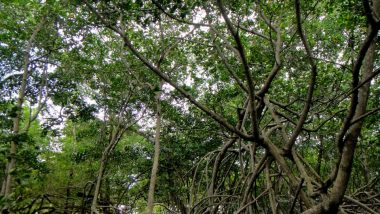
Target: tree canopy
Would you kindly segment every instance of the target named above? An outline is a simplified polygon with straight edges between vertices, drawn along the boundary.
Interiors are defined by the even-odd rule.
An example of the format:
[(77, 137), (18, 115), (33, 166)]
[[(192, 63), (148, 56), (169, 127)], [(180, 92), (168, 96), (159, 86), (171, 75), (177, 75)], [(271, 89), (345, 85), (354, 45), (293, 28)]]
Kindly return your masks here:
[(270, 213), (380, 213), (380, 109), (379, 54), (380, 0), (293, 1), (214, 1), (124, 0), (68, 1), (14, 0), (0, 2), (0, 163), (2, 184), (0, 198), (2, 213)]

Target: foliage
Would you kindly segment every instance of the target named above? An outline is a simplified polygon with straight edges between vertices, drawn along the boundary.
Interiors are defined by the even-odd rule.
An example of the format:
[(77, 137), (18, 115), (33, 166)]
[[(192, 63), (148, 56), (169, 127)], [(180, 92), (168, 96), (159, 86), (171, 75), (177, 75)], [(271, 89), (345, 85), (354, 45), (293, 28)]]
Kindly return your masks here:
[[(150, 175), (153, 159), (155, 138), (156, 95), (161, 94), (162, 117), (161, 132), (161, 147), (154, 213), (280, 213), (332, 213), (337, 211), (378, 213), (380, 152), (379, 98), (380, 90), (377, 34), (380, 26), (376, 18), (376, 2), (343, 0), (335, 1), (173, 1), (163, 0), (141, 1), (39, 1), (29, 0), (0, 2), (0, 157), (1, 181), (7, 180), (7, 172), (13, 176), (12, 194), (1, 194), (0, 205), (14, 213), (48, 212), (67, 213), (90, 213), (97, 179), (102, 180), (99, 196), (95, 196), (99, 212), (141, 213), (146, 209)], [(10, 146), (17, 141), (16, 169), (9, 173), (6, 168), (12, 158)], [(25, 93), (19, 107), (24, 70), (27, 75)], [(14, 128), (20, 110), (20, 131), (15, 133)], [(41, 31), (34, 30), (42, 23)], [(99, 173), (105, 165), (104, 174)], [(160, 81), (165, 82), (160, 90)]]

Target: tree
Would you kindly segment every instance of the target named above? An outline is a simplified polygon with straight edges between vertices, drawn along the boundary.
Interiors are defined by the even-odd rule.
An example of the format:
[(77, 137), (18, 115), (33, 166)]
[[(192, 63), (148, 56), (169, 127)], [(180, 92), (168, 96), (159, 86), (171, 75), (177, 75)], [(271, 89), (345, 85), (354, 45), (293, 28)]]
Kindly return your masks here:
[[(1, 66), (2, 68), (1, 79), (2, 95), (5, 102), (14, 104), (10, 114), (13, 122), (11, 132), (11, 137), (8, 138), (10, 146), (1, 189), (1, 195), (10, 199), (13, 192), (14, 175), (16, 174), (16, 160), (18, 157), (18, 147), (23, 143), (22, 140), (28, 133), (33, 121), (35, 121), (42, 110), (45, 106), (48, 88), (48, 76), (47, 71), (48, 67), (51, 62), (49, 58), (51, 54), (56, 48), (56, 38), (51, 26), (51, 17), (47, 18), (50, 12), (48, 7), (44, 7), (32, 1), (28, 6), (20, 4), (4, 5), (1, 10), (1, 16), (4, 17), (2, 23), (5, 28), (2, 34), (3, 39), (1, 43), (2, 60)], [(27, 100), (30, 106), (29, 115), (25, 116), (23, 109)], [(22, 10), (27, 9), (31, 11), (27, 14), (22, 14)], [(44, 39), (48, 39), (50, 42), (40, 42)], [(32, 112), (32, 106), (35, 107)]]
[[(278, 165), (280, 175), (287, 177), (289, 184), (287, 189), (300, 195), (300, 210), (307, 209), (306, 213), (322, 213), (337, 212), (347, 188), (350, 176), (355, 149), (362, 126), (363, 118), (379, 109), (374, 109), (367, 114), (366, 110), (368, 95), (369, 82), (373, 77), (373, 52), (371, 46), (378, 31), (378, 24), (368, 2), (364, 1), (364, 6), (370, 28), (366, 37), (362, 32), (354, 31), (350, 36), (359, 36), (359, 40), (355, 41), (347, 58), (352, 66), (343, 65), (352, 71), (352, 76), (343, 75), (346, 89), (330, 97), (330, 100), (340, 98), (338, 102), (347, 107), (344, 122), (334, 122), (334, 128), (338, 134), (336, 138), (336, 167), (332, 167), (330, 176), (323, 182), (300, 153), (298, 146), (306, 136), (318, 131), (328, 122), (338, 118), (331, 107), (333, 102), (328, 101), (328, 107), (322, 110), (320, 105), (325, 102), (320, 93), (323, 89), (318, 87), (319, 82), (329, 81), (318, 74), (329, 66), (335, 72), (339, 73), (341, 68), (333, 63), (341, 52), (334, 52), (332, 56), (325, 54), (324, 41), (315, 36), (310, 36), (306, 33), (313, 25), (308, 26), (307, 15), (324, 24), (323, 16), (328, 14), (328, 6), (323, 3), (314, 5), (314, 12), (307, 8), (302, 10), (300, 1), (294, 1), (294, 10), (290, 10), (292, 4), (268, 3), (245, 4), (241, 2), (225, 5), (221, 0), (214, 4), (200, 3), (199, 5), (173, 4), (155, 1), (140, 5), (149, 11), (158, 11), (171, 18), (171, 22), (178, 26), (203, 27), (208, 29), (210, 33), (206, 34), (205, 30), (199, 29), (189, 42), (200, 39), (206, 58), (192, 63), (197, 63), (212, 74), (211, 54), (214, 48), (224, 64), (224, 69), (230, 72), (229, 79), (235, 82), (242, 91), (238, 94), (247, 100), (239, 114), (241, 119), (233, 125), (219, 112), (211, 110), (164, 71), (174, 69), (178, 58), (167, 57), (167, 61), (175, 62), (167, 68), (158, 67), (152, 63), (152, 59), (136, 41), (128, 29), (136, 29), (140, 24), (137, 15), (137, 21), (133, 23), (133, 16), (123, 19), (128, 7), (115, 2), (110, 5), (99, 3), (86, 3), (88, 8), (93, 12), (104, 26), (112, 30), (122, 38), (126, 47), (132, 53), (154, 73), (177, 90), (185, 98), (212, 118), (232, 134), (219, 154), (216, 158), (208, 192), (208, 212), (215, 213), (220, 209), (243, 210), (253, 203), (249, 203), (248, 197), (251, 193), (251, 183), (257, 180), (264, 166), (269, 174), (272, 164)], [(251, 166), (254, 170), (239, 208), (215, 202), (223, 201), (215, 185), (225, 179), (217, 180), (220, 165), (227, 151), (239, 138), (250, 144), (263, 148), (266, 154), (259, 163)], [(278, 81), (283, 81), (285, 85), (296, 89), (295, 100), (283, 103), (276, 101), (280, 84)], [(267, 176), (266, 181), (269, 191), (269, 196), (272, 212), (276, 212), (280, 193), (276, 191), (272, 184), (271, 178)], [(111, 18), (105, 15), (111, 6), (117, 10), (120, 18), (128, 23), (127, 27), (121, 27)], [(315, 130), (306, 127), (316, 125), (314, 117), (321, 115), (325, 118)], [(176, 50), (176, 53), (194, 50), (194, 55), (202, 55), (197, 49), (186, 48)], [(253, 26), (255, 31), (243, 27), (253, 19), (257, 22)], [(201, 16), (200, 11), (205, 14), (204, 19), (196, 24), (191, 20)], [(289, 204), (279, 205), (285, 210), (294, 211), (294, 206)], [(164, 35), (168, 37), (177, 31), (169, 27)], [(145, 20), (154, 22), (155, 12), (151, 12)], [(352, 26), (343, 26), (339, 30), (346, 32), (351, 30)], [(277, 107), (294, 114), (289, 116), (278, 111)], [(182, 68), (196, 72), (191, 66), (181, 64)], [(265, 45), (270, 46), (259, 53), (257, 48)], [(139, 30), (141, 36), (156, 36)], [(343, 41), (349, 41), (350, 37), (338, 37)], [(330, 8), (337, 7), (346, 2), (339, 2)], [(282, 96), (290, 97), (290, 91), (286, 91)], [(305, 192), (301, 187), (304, 181), (307, 187)], [(286, 12), (279, 15), (278, 11), (286, 8)], [(292, 64), (296, 58), (305, 59)], [(329, 29), (321, 25), (322, 32)], [(255, 44), (256, 40), (262, 40), (262, 44)], [(221, 69), (215, 69), (217, 74), (221, 74)], [(288, 75), (300, 75), (289, 79)], [(284, 79), (279, 79), (279, 75), (285, 75)], [(351, 96), (349, 105), (346, 98)], [(297, 25), (291, 25), (294, 19)], [(309, 73), (301, 72), (310, 69)], [(272, 14), (269, 19), (266, 14)], [(220, 23), (220, 16), (224, 21)], [(284, 62), (288, 58), (293, 60)], [(337, 19), (333, 21), (346, 21)], [(331, 192), (327, 191), (332, 186)]]
[[(377, 213), (380, 209), (378, 164), (380, 159), (379, 132), (379, 78), (377, 37), (380, 26), (377, 0), (363, 1), (342, 0), (336, 1), (173, 1), (163, 0), (141, 1), (64, 1), (64, 6), (49, 2), (33, 2), (25, 5), (11, 4), (1, 11), (0, 15), (15, 17), (0, 22), (7, 24), (0, 45), (3, 95), (0, 99), (1, 135), (6, 143), (15, 118), (30, 131), (19, 135), (18, 142), (24, 142), (16, 153), (30, 160), (17, 166), (18, 174), (7, 176), (16, 178), (9, 198), (17, 199), (15, 203), (0, 203), (12, 212), (82, 212), (107, 213), (112, 212), (187, 213)], [(16, 91), (21, 91), (23, 83), (25, 97), (31, 110), (12, 108)], [(0, 151), (3, 170), (10, 153), (7, 146), (1, 146)], [(39, 20), (46, 20), (32, 43), (28, 43)], [(31, 71), (24, 80), (12, 70)], [(28, 57), (24, 57), (23, 47), (32, 44)], [(39, 172), (39, 176), (22, 179), (28, 172)], [(24, 26), (26, 30), (20, 35), (13, 26)], [(23, 14), (17, 8), (31, 9), (32, 13)], [(32, 147), (45, 144), (45, 150)], [(17, 7), (15, 15), (9, 11)], [(25, 155), (25, 150), (30, 150), (30, 156)], [(29, 57), (32, 63), (23, 62)], [(25, 181), (32, 183), (28, 189)], [(36, 133), (43, 134), (40, 139)]]

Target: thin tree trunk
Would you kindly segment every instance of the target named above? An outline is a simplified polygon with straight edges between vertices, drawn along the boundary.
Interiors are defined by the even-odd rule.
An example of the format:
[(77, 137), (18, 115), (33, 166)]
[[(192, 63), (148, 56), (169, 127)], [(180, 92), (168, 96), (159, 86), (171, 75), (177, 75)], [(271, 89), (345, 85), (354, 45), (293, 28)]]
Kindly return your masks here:
[(106, 148), (103, 152), (100, 164), (100, 167), (94, 192), (94, 196), (92, 202), (91, 209), (91, 213), (99, 213), (97, 210), (97, 202), (100, 191), (102, 180), (105, 172), (106, 166), (108, 159), (110, 153), (116, 145), (118, 141), (119, 137), (118, 136), (119, 131), (115, 130), (115, 133), (113, 134), (110, 142)]
[[(97, 209), (97, 203), (100, 192), (101, 187), (103, 178), (105, 173), (108, 160), (111, 153), (117, 145), (123, 135), (128, 128), (134, 124), (135, 123), (131, 123), (130, 126), (127, 125), (123, 123), (123, 122), (125, 118), (121, 119), (121, 115), (123, 114), (120, 114), (116, 116), (116, 125), (112, 125), (111, 123), (112, 119), (111, 118), (110, 120), (111, 128), (111, 132), (108, 139), (108, 144), (104, 150), (101, 157), (100, 166), (95, 187), (94, 194), (91, 206), (91, 213), (99, 213)], [(125, 110), (127, 105), (128, 105), (129, 99), (129, 97), (120, 108), (118, 113), (120, 113)], [(100, 137), (99, 140), (100, 141), (104, 138)], [(116, 115), (111, 115), (112, 118)], [(104, 132), (103, 127), (101, 133), (103, 130)]]
[(102, 156), (101, 163), (97, 179), (97, 182), (95, 188), (94, 195), (91, 207), (91, 213), (99, 213), (97, 210), (97, 201), (100, 190), (101, 184), (105, 170), (105, 168), (106, 162), (108, 158), (108, 154), (104, 154), (107, 153), (109, 153), (105, 151)]
[(155, 184), (156, 186), (158, 167), (159, 163), (160, 147), (160, 141), (161, 121), (161, 101), (160, 101), (162, 86), (164, 82), (160, 80), (159, 90), (156, 95), (156, 115), (155, 140), (155, 144), (154, 148), (155, 148), (153, 163), (151, 174), (148, 196), (147, 212), (145, 213), (152, 214), (153, 212), (154, 198)]
[(7, 196), (11, 193), (13, 180), (12, 173), (16, 168), (16, 159), (17, 147), (18, 143), (17, 136), (20, 132), (20, 124), (23, 112), (22, 109), (25, 97), (27, 82), (29, 75), (29, 68), (28, 70), (30, 59), (30, 52), (32, 48), (33, 44), (38, 33), (42, 28), (45, 22), (45, 17), (42, 17), (41, 22), (37, 25), (28, 41), (27, 46), (24, 52), (24, 57), (23, 72), (21, 86), (19, 90), (18, 95), (16, 106), (16, 115), (13, 119), (13, 124), (12, 133), (14, 137), (11, 143), (10, 154), (9, 162), (7, 163), (4, 182), (2, 186), (1, 195)]

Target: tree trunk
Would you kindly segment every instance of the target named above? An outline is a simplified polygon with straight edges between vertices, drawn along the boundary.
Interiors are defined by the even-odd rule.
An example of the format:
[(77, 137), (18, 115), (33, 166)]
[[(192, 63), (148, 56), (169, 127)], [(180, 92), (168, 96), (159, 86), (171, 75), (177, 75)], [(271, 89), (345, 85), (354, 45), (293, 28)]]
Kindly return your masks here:
[[(339, 206), (343, 199), (345, 192), (346, 191), (351, 173), (355, 150), (357, 141), (360, 134), (363, 123), (363, 119), (355, 123), (352, 123), (345, 136), (341, 157), (337, 174), (331, 193), (328, 199), (324, 201), (310, 209), (304, 212), (305, 214), (318, 213), (338, 213)], [(354, 116), (351, 122), (358, 118), (366, 113), (367, 102), (369, 94), (370, 82), (368, 82), (359, 89), (358, 98), (358, 103), (356, 107)], [(365, 79), (370, 76), (373, 70), (374, 59), (376, 39), (373, 39), (369, 47), (364, 59), (362, 69), (362, 79)], [(369, 27), (369, 31), (371, 32), (371, 27)]]
[(103, 151), (101, 160), (100, 165), (99, 173), (98, 174), (97, 181), (95, 187), (94, 194), (91, 207), (91, 213), (99, 213), (97, 210), (97, 202), (100, 191), (102, 181), (106, 168), (106, 166), (110, 152), (111, 152), (117, 143), (118, 141), (117, 132), (116, 130), (112, 137), (110, 142), (104, 151)]
[(29, 69), (28, 69), (30, 61), (30, 52), (32, 48), (35, 39), (38, 33), (42, 28), (45, 22), (45, 17), (42, 17), (41, 22), (37, 25), (28, 41), (27, 46), (24, 52), (24, 56), (23, 71), (21, 86), (19, 90), (18, 95), (16, 106), (15, 105), (16, 111), (16, 115), (13, 119), (13, 127), (12, 129), (13, 139), (11, 143), (10, 154), (6, 168), (5, 177), (4, 182), (2, 186), (1, 195), (7, 196), (11, 193), (12, 189), (12, 184), (13, 180), (12, 173), (16, 168), (16, 157), (18, 141), (18, 136), (20, 133), (20, 124), (22, 117), (23, 112), (22, 109), (25, 97), (27, 82), (29, 75)]
[(161, 121), (161, 104), (160, 100), (162, 87), (164, 82), (160, 80), (159, 90), (156, 95), (156, 117), (155, 144), (154, 148), (155, 150), (154, 154), (153, 163), (151, 174), (149, 190), (148, 195), (147, 214), (152, 214), (153, 210), (154, 202), (154, 195), (155, 187), (157, 179), (157, 175), (159, 162), (160, 148), (160, 141)]

